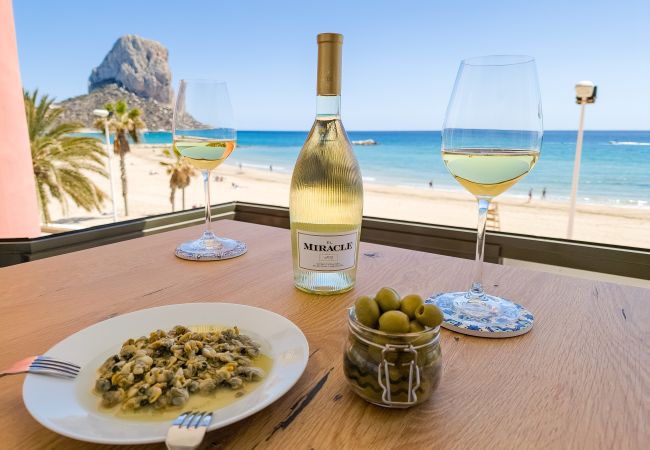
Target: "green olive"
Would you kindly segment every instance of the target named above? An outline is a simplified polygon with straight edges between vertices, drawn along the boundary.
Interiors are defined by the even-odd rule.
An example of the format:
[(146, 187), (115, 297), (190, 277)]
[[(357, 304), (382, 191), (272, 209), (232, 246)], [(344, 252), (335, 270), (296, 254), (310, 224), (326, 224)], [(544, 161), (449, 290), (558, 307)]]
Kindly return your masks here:
[(368, 327), (377, 328), (377, 322), (380, 315), (379, 307), (376, 301), (368, 296), (360, 296), (355, 303), (355, 313), (358, 322)]
[[(429, 344), (434, 337), (435, 337), (432, 331), (429, 330), (432, 330), (428, 328), (429, 332), (423, 333), (415, 339), (412, 343), (412, 345), (417, 346)], [(428, 327), (424, 327), (426, 332)]]
[(425, 367), (430, 366), (436, 362), (440, 357), (440, 352), (439, 347), (427, 347), (418, 350), (418, 354), (417, 359), (418, 365)]
[(399, 355), (394, 351), (383, 352), (383, 348), (373, 346), (370, 347), (368, 352), (371, 363), (375, 364), (375, 366), (385, 360), (391, 363), (395, 363), (397, 360)]
[(409, 324), (409, 333), (420, 332), (425, 330), (425, 327), (421, 324), (415, 320), (411, 320)]
[(370, 345), (368, 348), (368, 353), (372, 362), (376, 364), (381, 363), (384, 359), (389, 362), (393, 363), (397, 361), (399, 354), (395, 351), (391, 351), (383, 352), (384, 348), (386, 344), (391, 344), (394, 340), (394, 338), (389, 336), (381, 336), (372, 336), (371, 339), (376, 345)]
[(393, 382), (397, 382), (401, 379), (403, 375), (403, 371), (400, 368), (393, 366), (389, 368), (389, 377), (392, 383)]
[(348, 353), (348, 359), (358, 367), (363, 368), (367, 363), (369, 357), (368, 353), (365, 348), (361, 345), (356, 343), (349, 348)]
[(409, 320), (407, 315), (400, 311), (393, 310), (383, 313), (379, 318), (379, 330), (390, 333), (407, 333), (409, 330)]
[(411, 320), (415, 319), (415, 312), (419, 306), (421, 306), (424, 302), (421, 296), (416, 294), (411, 294), (402, 298), (400, 306), (400, 310), (406, 314)]
[(400, 309), (400, 298), (398, 293), (394, 289), (386, 287), (382, 287), (378, 292), (375, 297), (375, 299), (382, 311), (383, 312)]
[(436, 305), (430, 304), (422, 304), (415, 312), (416, 320), (422, 324), (422, 325), (435, 328), (440, 325), (443, 321), (444, 317), (442, 312)]

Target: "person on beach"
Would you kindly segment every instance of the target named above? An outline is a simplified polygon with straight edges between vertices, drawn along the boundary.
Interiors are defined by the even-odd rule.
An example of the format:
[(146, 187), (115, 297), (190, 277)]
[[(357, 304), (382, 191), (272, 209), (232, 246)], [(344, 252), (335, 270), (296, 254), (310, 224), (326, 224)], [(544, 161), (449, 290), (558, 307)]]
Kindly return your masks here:
[(546, 196), (546, 187), (544, 187), (542, 192), (541, 199), (544, 200), (545, 200)]
[(430, 180), (429, 183), (429, 187), (432, 188), (433, 188), (434, 185), (433, 180)]
[(528, 196), (528, 202), (529, 204), (532, 200), (533, 195), (533, 191), (532, 187), (529, 191)]
[(273, 170), (273, 169), (272, 165), (269, 165), (269, 171), (272, 172)]

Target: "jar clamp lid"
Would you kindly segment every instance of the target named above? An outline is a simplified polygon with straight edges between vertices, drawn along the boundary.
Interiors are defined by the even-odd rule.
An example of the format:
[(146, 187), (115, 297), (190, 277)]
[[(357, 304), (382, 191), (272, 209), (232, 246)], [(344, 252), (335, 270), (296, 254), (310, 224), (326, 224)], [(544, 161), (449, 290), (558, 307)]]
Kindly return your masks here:
[[(379, 349), (381, 353), (381, 359), (377, 365), (377, 382), (382, 391), (381, 401), (388, 406), (403, 408), (412, 406), (418, 403), (417, 391), (421, 384), (421, 370), (417, 363), (418, 350), (438, 344), (440, 339), (439, 333), (434, 329), (420, 332), (395, 335), (368, 328), (357, 322), (354, 308), (350, 308), (348, 326), (355, 338), (372, 348)], [(390, 374), (391, 368), (408, 366), (408, 389), (406, 401), (399, 401), (393, 400), (391, 379)], [(368, 339), (363, 334), (372, 333), (388, 339), (393, 336), (396, 340), (416, 340), (421, 342), (420, 338), (423, 333), (431, 333), (433, 338), (422, 344), (414, 345), (410, 342), (400, 343), (389, 343), (381, 344)], [(390, 358), (391, 353), (399, 356), (407, 354), (411, 357), (409, 361), (397, 363), (398, 358)]]

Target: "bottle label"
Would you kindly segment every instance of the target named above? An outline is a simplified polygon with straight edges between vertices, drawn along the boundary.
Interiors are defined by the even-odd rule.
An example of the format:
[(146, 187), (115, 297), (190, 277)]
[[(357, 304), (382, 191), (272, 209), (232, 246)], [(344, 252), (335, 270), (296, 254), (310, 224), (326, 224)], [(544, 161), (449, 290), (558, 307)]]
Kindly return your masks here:
[(358, 235), (357, 231), (341, 234), (317, 233), (297, 230), (299, 267), (304, 270), (319, 271), (340, 271), (352, 268), (356, 265)]

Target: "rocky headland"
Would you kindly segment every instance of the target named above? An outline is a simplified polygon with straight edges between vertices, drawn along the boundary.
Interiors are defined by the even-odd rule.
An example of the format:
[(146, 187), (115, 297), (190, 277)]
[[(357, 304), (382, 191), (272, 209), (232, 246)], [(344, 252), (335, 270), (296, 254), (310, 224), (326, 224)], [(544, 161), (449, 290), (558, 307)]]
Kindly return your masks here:
[(93, 110), (103, 108), (106, 103), (112, 103), (122, 100), (126, 101), (130, 108), (138, 108), (142, 111), (147, 130), (170, 130), (172, 119), (171, 105), (173, 96), (172, 85), (172, 75), (168, 62), (168, 51), (161, 43), (134, 35), (127, 35), (119, 38), (100, 64), (92, 70), (89, 79), (89, 93), (58, 102), (64, 111), (60, 120), (81, 122), (90, 129), (94, 121)]

